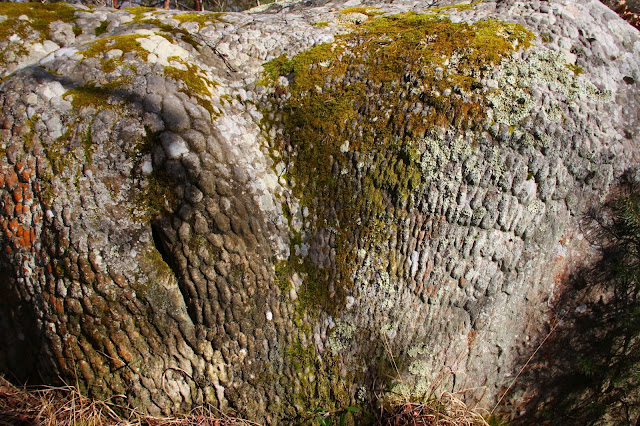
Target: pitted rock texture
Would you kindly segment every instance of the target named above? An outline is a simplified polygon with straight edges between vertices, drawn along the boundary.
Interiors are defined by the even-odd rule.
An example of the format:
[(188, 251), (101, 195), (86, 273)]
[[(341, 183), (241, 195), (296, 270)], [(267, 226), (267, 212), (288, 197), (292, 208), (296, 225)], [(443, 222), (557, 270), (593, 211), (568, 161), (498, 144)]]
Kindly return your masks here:
[(471, 389), (465, 397), (491, 405), (521, 366), (519, 362), (555, 312), (554, 300), (566, 270), (584, 251), (578, 227), (583, 208), (603, 198), (622, 173), (637, 165), (640, 133), (640, 38), (638, 32), (597, 1), (499, 1), (450, 8), (452, 2), (399, 2), (372, 9), (369, 5), (331, 2), (315, 9), (288, 2), (244, 13), (194, 14), (136, 8), (127, 10), (91, 9), (61, 5), (0, 5), (2, 142), (0, 164), (2, 242), (0, 290), (0, 366), (21, 378), (76, 379), (94, 396), (125, 395), (127, 402), (151, 413), (173, 413), (207, 402), (267, 424), (302, 419), (317, 407), (328, 410), (368, 404), (379, 394), (418, 399), (433, 391)]

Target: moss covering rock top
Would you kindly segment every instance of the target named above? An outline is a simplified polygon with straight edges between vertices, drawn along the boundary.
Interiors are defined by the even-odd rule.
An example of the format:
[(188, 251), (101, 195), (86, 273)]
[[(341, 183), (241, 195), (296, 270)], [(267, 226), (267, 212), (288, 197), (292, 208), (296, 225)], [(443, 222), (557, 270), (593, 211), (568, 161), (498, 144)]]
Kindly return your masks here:
[[(283, 134), (271, 142), (279, 160), (286, 164), (286, 175), (293, 193), (311, 213), (304, 219), (316, 233), (328, 229), (335, 234), (337, 274), (325, 274), (324, 294), (337, 293), (343, 298), (353, 283), (352, 277), (357, 264), (354, 235), (372, 249), (391, 223), (398, 223), (404, 210), (413, 208), (431, 180), (422, 158), (432, 152), (425, 142), (425, 138), (437, 131), (478, 132), (491, 125), (488, 97), (492, 91), (480, 82), (515, 52), (529, 48), (534, 40), (534, 34), (519, 24), (490, 20), (454, 23), (443, 13), (410, 13), (374, 18), (337, 37), (333, 43), (320, 44), (291, 58), (283, 55), (264, 64), (266, 83), (274, 86), (282, 112)], [(343, 304), (339, 299), (330, 303), (334, 308)]]

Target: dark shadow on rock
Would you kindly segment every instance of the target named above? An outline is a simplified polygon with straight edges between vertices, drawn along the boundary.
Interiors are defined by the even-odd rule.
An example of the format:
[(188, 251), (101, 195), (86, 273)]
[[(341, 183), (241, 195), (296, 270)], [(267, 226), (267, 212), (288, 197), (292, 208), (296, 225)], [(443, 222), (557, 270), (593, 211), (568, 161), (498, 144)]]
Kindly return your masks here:
[[(640, 285), (640, 187), (629, 178), (625, 178), (607, 202), (590, 210), (585, 217), (583, 231), (588, 240), (598, 250), (599, 258), (595, 264), (584, 267), (572, 276), (556, 307), (556, 323), (560, 322), (554, 330), (552, 320), (549, 337), (529, 363), (505, 399), (506, 403), (497, 410), (510, 415), (512, 424), (594, 425), (601, 424), (640, 425), (640, 307), (638, 300)], [(528, 358), (521, 359), (520, 366), (528, 362)]]

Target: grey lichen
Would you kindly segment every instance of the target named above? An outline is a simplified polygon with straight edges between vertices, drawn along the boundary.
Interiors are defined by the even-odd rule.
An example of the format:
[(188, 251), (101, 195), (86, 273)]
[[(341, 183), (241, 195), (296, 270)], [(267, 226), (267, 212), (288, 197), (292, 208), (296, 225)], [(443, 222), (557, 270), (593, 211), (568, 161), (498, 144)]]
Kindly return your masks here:
[[(538, 101), (532, 94), (532, 87), (543, 85), (549, 85), (563, 96), (565, 102), (574, 102), (582, 93), (594, 100), (602, 102), (611, 99), (612, 94), (610, 90), (600, 90), (583, 75), (574, 71), (575, 57), (569, 53), (564, 53), (547, 49), (530, 50), (526, 56), (516, 56), (504, 59), (501, 64), (496, 78), (499, 89), (490, 93), (487, 97), (492, 107), (494, 122), (514, 126), (530, 115), (538, 105)], [(541, 106), (543, 110), (551, 122), (559, 122), (562, 117), (562, 109), (556, 101)]]

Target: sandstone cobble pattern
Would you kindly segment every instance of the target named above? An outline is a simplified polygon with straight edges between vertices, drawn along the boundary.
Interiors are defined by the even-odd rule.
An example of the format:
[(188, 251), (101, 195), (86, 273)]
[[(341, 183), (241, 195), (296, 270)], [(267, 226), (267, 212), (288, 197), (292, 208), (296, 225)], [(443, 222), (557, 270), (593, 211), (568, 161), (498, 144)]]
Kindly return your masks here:
[[(417, 400), (436, 390), (468, 390), (466, 398), (494, 403), (560, 308), (554, 305), (568, 267), (586, 253), (578, 222), (586, 208), (604, 198), (622, 174), (637, 165), (640, 133), (640, 39), (638, 32), (597, 1), (505, 1), (448, 8), (453, 2), (399, 2), (348, 9), (338, 1), (311, 8), (297, 3), (281, 3), (238, 14), (184, 13), (136, 8), (118, 10), (78, 7), (46, 5), (39, 16), (31, 7), (0, 9), (0, 97), (2, 141), (0, 163), (0, 292), (0, 367), (22, 378), (77, 380), (93, 397), (116, 397), (153, 414), (171, 414), (207, 403), (265, 423), (299, 421), (318, 407), (328, 411), (372, 403), (376, 394)], [(406, 12), (431, 15), (457, 30), (493, 20), (519, 24), (535, 36), (530, 46), (510, 44), (508, 57), (464, 69), (466, 51), (453, 51), (423, 74), (392, 69), (389, 84), (367, 74), (368, 60), (356, 49), (371, 38), (382, 47), (394, 41), (366, 31), (388, 15), (402, 23)], [(335, 69), (351, 59), (357, 64), (307, 90), (310, 97), (335, 93), (334, 111), (354, 87), (364, 87), (350, 120), (336, 123), (338, 131), (304, 139), (335, 147), (330, 156), (304, 156), (304, 142), (292, 143), (315, 119), (302, 115), (305, 98), (296, 93), (302, 70)], [(386, 122), (393, 147), (378, 145), (367, 152), (361, 142), (377, 121)], [(334, 64), (332, 54), (300, 64), (295, 58), (321, 48), (333, 53), (346, 45), (346, 53)], [(470, 127), (455, 105), (482, 103)], [(291, 69), (268, 75), (273, 61), (294, 61)], [(422, 129), (437, 105), (444, 105), (441, 121)], [(470, 89), (448, 82), (454, 74), (474, 79)], [(435, 32), (414, 45), (437, 43), (444, 33)], [(507, 41), (516, 27), (507, 27), (496, 36)]]

